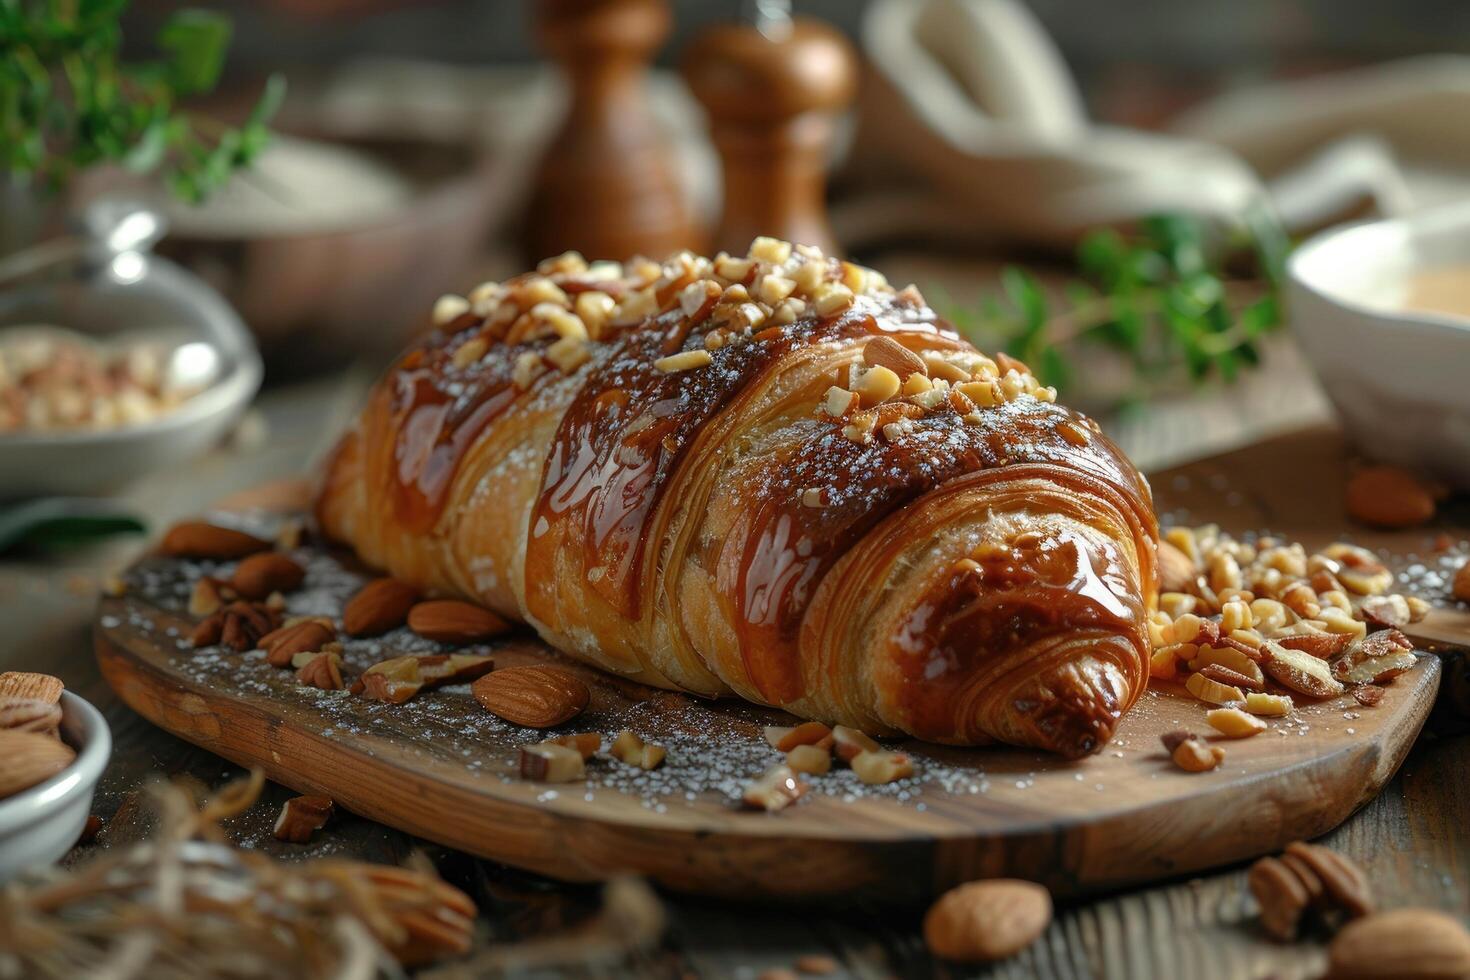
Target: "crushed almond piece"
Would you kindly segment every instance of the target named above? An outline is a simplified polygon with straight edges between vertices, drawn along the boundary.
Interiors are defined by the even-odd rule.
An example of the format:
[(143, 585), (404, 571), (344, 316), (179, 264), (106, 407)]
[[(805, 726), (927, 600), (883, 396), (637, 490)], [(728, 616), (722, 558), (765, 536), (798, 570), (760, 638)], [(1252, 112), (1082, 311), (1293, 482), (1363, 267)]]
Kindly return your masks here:
[(630, 730), (623, 730), (617, 737), (610, 750), (613, 757), (627, 764), (647, 770), (655, 769), (663, 763), (667, 751), (661, 746), (644, 742), (638, 735)]
[(552, 743), (542, 743), (522, 747), (520, 751), (519, 770), (522, 778), (542, 782), (569, 782), (585, 778), (584, 758), (579, 749)]
[(1224, 705), (1245, 702), (1245, 695), (1239, 688), (1215, 681), (1201, 674), (1192, 674), (1186, 682), (1186, 689), (1198, 699), (1213, 704)]
[(713, 359), (709, 351), (701, 349), (691, 349), (654, 360), (655, 369), (665, 373), (672, 373), (695, 369), (709, 365)]
[(1206, 713), (1206, 721), (1220, 733), (1230, 738), (1242, 738), (1254, 735), (1266, 730), (1268, 726), (1258, 718), (1234, 707), (1213, 709)]
[(273, 828), (273, 835), (277, 840), (296, 843), (308, 843), (316, 831), (325, 826), (334, 811), (334, 802), (326, 796), (299, 796), (286, 801)]
[(433, 306), (432, 317), (433, 323), (437, 326), (441, 326), (470, 311), (470, 303), (463, 297), (452, 294), (447, 294), (438, 298)]
[(745, 787), (741, 802), (748, 808), (774, 812), (792, 804), (806, 792), (808, 786), (799, 780), (787, 765), (778, 765), (772, 767)]
[(1225, 754), (1221, 747), (1209, 745), (1196, 736), (1191, 735), (1178, 743), (1171, 753), (1171, 758), (1176, 766), (1186, 771), (1198, 773), (1213, 770), (1224, 760)]
[(562, 746), (574, 749), (580, 753), (584, 760), (591, 758), (601, 748), (602, 736), (598, 733), (577, 733), (558, 736), (544, 740), (547, 743)]
[(862, 752), (877, 752), (882, 749), (875, 740), (859, 730), (841, 725), (835, 725), (831, 730), (834, 752), (843, 762), (849, 762)]
[(866, 751), (860, 752), (849, 760), (849, 765), (862, 782), (870, 784), (884, 784), (913, 775), (914, 770), (911, 760), (904, 754), (880, 749), (876, 751)]
[(1276, 717), (1289, 715), (1295, 705), (1289, 696), (1265, 693), (1252, 692), (1247, 694), (1244, 707), (1247, 712), (1256, 715)]
[(811, 744), (793, 746), (786, 754), (786, 763), (794, 772), (813, 775), (822, 775), (830, 771), (832, 764), (832, 756), (830, 750)]

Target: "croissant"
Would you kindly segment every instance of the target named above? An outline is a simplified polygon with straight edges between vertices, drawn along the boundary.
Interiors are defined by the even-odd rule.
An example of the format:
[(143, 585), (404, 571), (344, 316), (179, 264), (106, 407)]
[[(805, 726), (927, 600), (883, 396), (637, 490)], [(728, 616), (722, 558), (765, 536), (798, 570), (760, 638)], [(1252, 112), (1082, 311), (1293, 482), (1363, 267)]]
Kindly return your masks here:
[(914, 287), (895, 292), (877, 272), (780, 241), (758, 238), (747, 257), (677, 255), (665, 262), (587, 263), (573, 252), (542, 263), (536, 272), (438, 300), (435, 331), (389, 369), (330, 458), (315, 509), (320, 527), (366, 561), (422, 588), (465, 596), (530, 625), (554, 648), (619, 675), (708, 697), (730, 695), (867, 732), (958, 744), (1011, 743), (1078, 757), (1102, 747), (1146, 684), (1158, 530), (1146, 481), (1092, 420), (1061, 406), (1019, 360), (982, 355), (930, 309)]

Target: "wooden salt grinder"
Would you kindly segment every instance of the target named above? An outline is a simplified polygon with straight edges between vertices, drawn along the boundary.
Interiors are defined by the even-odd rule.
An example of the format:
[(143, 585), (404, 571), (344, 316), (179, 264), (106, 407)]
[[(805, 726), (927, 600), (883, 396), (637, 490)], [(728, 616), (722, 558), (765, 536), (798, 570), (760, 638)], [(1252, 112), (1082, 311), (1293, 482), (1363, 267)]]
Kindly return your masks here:
[(722, 159), (724, 182), (722, 213), (713, 246), (742, 256), (754, 236), (765, 235), (819, 247), (833, 255), (837, 248), (826, 217), (824, 197), (826, 170), (836, 117), (854, 99), (858, 67), (851, 46), (838, 31), (818, 21), (800, 18), (759, 28), (740, 24), (721, 25), (706, 32), (691, 45), (682, 62), (685, 77), (709, 116), (713, 140)]
[(625, 259), (639, 253), (658, 259), (673, 251), (698, 244), (675, 174), (675, 163), (655, 123), (645, 88), (648, 61), (670, 31), (671, 17), (666, 0), (537, 0), (536, 28), (540, 43), (561, 66), (571, 91), (567, 117), (542, 158), (526, 224), (526, 244), (531, 262), (574, 248), (591, 259)]

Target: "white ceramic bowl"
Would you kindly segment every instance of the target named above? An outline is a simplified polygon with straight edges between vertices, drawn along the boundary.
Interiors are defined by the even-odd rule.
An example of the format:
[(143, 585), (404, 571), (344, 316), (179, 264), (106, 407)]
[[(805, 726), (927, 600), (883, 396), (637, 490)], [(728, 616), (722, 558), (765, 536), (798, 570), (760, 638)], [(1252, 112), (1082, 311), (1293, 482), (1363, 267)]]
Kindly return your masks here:
[(1422, 211), (1411, 218), (1375, 221), (1332, 229), (1317, 236), (1294, 251), (1288, 266), (1289, 321), (1350, 435), (1364, 454), (1375, 460), (1428, 469), (1462, 488), (1470, 488), (1470, 318), (1403, 309), (1415, 271), (1462, 264), (1470, 277), (1470, 206), (1469, 202)]
[(62, 716), (61, 730), (64, 740), (78, 752), (75, 762), (49, 780), (0, 801), (0, 883), (8, 880), (25, 869), (51, 863), (64, 856), (77, 841), (89, 815), (96, 785), (112, 753), (110, 732), (102, 715), (88, 702), (69, 691), (61, 695)]
[(169, 345), (202, 344), (212, 356), (205, 388), (166, 415), (140, 424), (101, 430), (0, 434), (0, 501), (48, 495), (90, 496), (110, 492), (147, 473), (178, 464), (213, 447), (228, 432), (260, 386), (264, 367), (252, 339), (237, 315), (216, 292), (192, 274), (163, 258), (134, 250), (108, 257), (100, 263), (58, 267), (34, 281), (0, 290), (0, 327), (45, 324), (64, 327), (104, 339), (113, 334), (142, 332)]

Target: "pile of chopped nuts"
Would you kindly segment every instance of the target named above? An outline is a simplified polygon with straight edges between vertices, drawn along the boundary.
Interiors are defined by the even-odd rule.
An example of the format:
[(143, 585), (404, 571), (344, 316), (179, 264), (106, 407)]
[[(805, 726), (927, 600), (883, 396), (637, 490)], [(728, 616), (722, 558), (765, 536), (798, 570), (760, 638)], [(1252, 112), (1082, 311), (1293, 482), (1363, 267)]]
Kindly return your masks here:
[(0, 433), (37, 432), (82, 429), (107, 429), (146, 422), (171, 412), (201, 389), (198, 384), (179, 384), (168, 371), (169, 347), (156, 343), (139, 342), (117, 349), (100, 346), (84, 335), (59, 328), (13, 328), (0, 339)]
[(1190, 694), (1213, 707), (1206, 719), (1218, 733), (1231, 738), (1246, 737), (1267, 729), (1260, 718), (1289, 715), (1298, 696), (1323, 700), (1350, 691), (1359, 703), (1370, 707), (1383, 698), (1381, 684), (1414, 666), (1412, 645), (1399, 629), (1423, 618), (1430, 607), (1420, 599), (1389, 593), (1395, 577), (1373, 552), (1340, 542), (1310, 556), (1302, 545), (1264, 536), (1253, 543), (1236, 540), (1213, 526), (1168, 529), (1160, 546), (1160, 598), (1150, 626), (1153, 651), (1149, 670), (1154, 678), (1183, 681)]
[[(683, 250), (660, 264), (640, 257), (627, 262), (587, 262), (575, 251), (541, 262), (536, 272), (501, 283), (485, 282), (465, 296), (443, 295), (432, 313), (435, 324), (458, 332), (451, 365), (464, 371), (488, 356), (496, 343), (518, 344), (545, 338), (551, 344), (519, 352), (513, 365), (513, 382), (524, 391), (547, 369), (571, 374), (591, 359), (591, 344), (616, 338), (621, 332), (672, 311), (704, 325), (703, 345), (665, 355), (653, 363), (664, 374), (694, 370), (713, 364), (712, 350), (761, 340), (771, 329), (795, 324), (799, 319), (837, 317), (855, 306), (882, 300), (913, 309), (924, 308), (924, 299), (912, 285), (896, 293), (877, 271), (825, 256), (818, 248), (762, 237), (756, 239), (743, 259), (722, 252), (712, 260)], [(1054, 402), (1055, 389), (1041, 386), (1023, 363), (1002, 355), (996, 361), (972, 351), (914, 353), (889, 337), (878, 337), (865, 344), (863, 366), (852, 365), (841, 384), (832, 387), (817, 411), (841, 423), (846, 437), (866, 444), (876, 430), (895, 437), (928, 411), (951, 410), (970, 421), (979, 421), (978, 410), (1027, 396)], [(1091, 436), (1083, 430), (1077, 434), (1084, 443)]]
[(747, 340), (763, 328), (787, 325), (806, 315), (837, 316), (860, 300), (894, 295), (886, 280), (876, 271), (827, 257), (818, 249), (763, 237), (755, 239), (744, 259), (721, 252), (713, 260), (682, 250), (660, 263), (639, 256), (625, 263), (605, 261), (588, 263), (578, 252), (568, 252), (540, 263), (535, 272), (503, 282), (485, 282), (465, 296), (441, 295), (433, 309), (434, 324), (467, 332), (452, 356), (454, 366), (465, 369), (486, 356), (494, 343), (518, 344), (545, 338), (552, 341), (545, 349), (522, 351), (515, 364), (514, 381), (522, 390), (549, 367), (571, 374), (591, 358), (590, 343), (614, 339), (620, 332), (677, 309), (682, 316), (710, 322), (702, 350), (686, 350), (660, 359), (656, 366), (665, 373), (694, 369), (711, 363), (710, 350)]
[[(995, 360), (976, 351), (962, 351), (913, 353), (891, 337), (879, 336), (864, 344), (862, 365), (850, 365), (844, 383), (830, 387), (817, 412), (842, 423), (842, 436), (861, 445), (871, 442), (876, 431), (892, 442), (914, 427), (914, 420), (934, 411), (951, 411), (971, 425), (982, 421), (981, 410), (1010, 402), (1024, 396), (1052, 403), (1057, 395), (1054, 388), (1041, 386), (1025, 364), (1002, 353)], [(1067, 440), (1084, 444), (1092, 437), (1085, 428), (1076, 427), (1076, 433), (1063, 433)]]
[(912, 759), (902, 753), (884, 749), (874, 740), (859, 730), (840, 725), (830, 727), (818, 721), (808, 721), (793, 727), (767, 726), (764, 731), (767, 742), (775, 749), (785, 754), (785, 762), (771, 767), (746, 786), (741, 800), (747, 808), (771, 811), (782, 809), (802, 796), (808, 787), (796, 775), (825, 775), (836, 761), (848, 765), (860, 781), (869, 784), (883, 784), (914, 775)]

